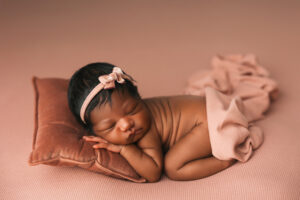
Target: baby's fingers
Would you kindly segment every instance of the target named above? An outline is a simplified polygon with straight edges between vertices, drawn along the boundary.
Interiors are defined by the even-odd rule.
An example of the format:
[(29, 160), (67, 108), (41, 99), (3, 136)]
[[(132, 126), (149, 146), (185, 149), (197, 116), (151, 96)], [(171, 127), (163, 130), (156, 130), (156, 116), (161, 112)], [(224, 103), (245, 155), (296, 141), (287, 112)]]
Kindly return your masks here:
[(107, 141), (99, 137), (91, 136), (83, 136), (83, 139), (87, 141), (101, 142), (108, 143)]
[(94, 149), (103, 148), (107, 149), (108, 150), (116, 153), (120, 153), (121, 150), (124, 145), (117, 145), (102, 143), (97, 143), (99, 144), (94, 144), (93, 147)]
[(97, 143), (99, 144), (95, 144), (94, 143), (93, 148), (107, 148), (107, 144), (103, 143)]

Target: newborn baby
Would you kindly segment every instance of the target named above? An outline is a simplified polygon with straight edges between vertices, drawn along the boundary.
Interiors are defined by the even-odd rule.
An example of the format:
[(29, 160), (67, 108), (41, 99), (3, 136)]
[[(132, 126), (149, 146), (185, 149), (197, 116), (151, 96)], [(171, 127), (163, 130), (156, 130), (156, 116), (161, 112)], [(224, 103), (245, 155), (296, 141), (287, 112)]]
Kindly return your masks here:
[(139, 175), (145, 178), (149, 182), (155, 182), (159, 180), (163, 171), (171, 180), (193, 180), (207, 177), (227, 168), (236, 162), (236, 160), (219, 160), (212, 156), (212, 152), (210, 143), (207, 123), (206, 106), (205, 97), (201, 96), (182, 95), (178, 96), (160, 97), (142, 99), (139, 94), (134, 79), (119, 68), (109, 63), (92, 63), (83, 67), (74, 73), (70, 81), (68, 92), (69, 107), (76, 118), (93, 136), (85, 136), (82, 138), (89, 142), (98, 142), (92, 147), (97, 148), (104, 148), (110, 151), (120, 153), (136, 171)]

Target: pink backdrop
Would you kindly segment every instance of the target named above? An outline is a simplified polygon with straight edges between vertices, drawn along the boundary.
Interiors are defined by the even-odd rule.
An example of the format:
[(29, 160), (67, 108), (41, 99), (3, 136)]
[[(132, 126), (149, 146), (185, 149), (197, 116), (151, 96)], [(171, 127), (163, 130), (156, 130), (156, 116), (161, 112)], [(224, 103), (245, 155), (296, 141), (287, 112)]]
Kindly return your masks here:
[[(298, 199), (300, 195), (300, 136), (299, 131), (300, 95), (299, 85), (300, 63), (299, 59), (300, 45), (300, 1), (225, 1), (159, 0), (103, 1), (55, 0), (49, 1), (27, 0), (0, 0), (0, 85), (2, 94), (0, 100), (1, 105), (0, 176), (0, 199), (160, 199), (243, 199)], [(144, 97), (180, 94), (188, 77), (200, 68), (210, 68), (210, 59), (217, 53), (221, 54), (242, 53), (254, 53), (258, 57), (261, 64), (271, 72), (271, 77), (278, 81), (281, 97), (271, 106), (266, 119), (257, 123), (265, 130), (265, 141), (252, 158), (245, 164), (238, 163), (226, 170), (208, 178), (194, 181), (181, 182), (171, 181), (164, 175), (160, 182), (149, 184), (138, 184), (116, 179), (77, 168), (62, 168), (43, 165), (31, 167), (26, 163), (32, 147), (34, 99), (31, 76), (68, 78), (80, 67), (91, 62), (101, 61), (110, 62), (122, 68), (138, 81), (140, 93)]]

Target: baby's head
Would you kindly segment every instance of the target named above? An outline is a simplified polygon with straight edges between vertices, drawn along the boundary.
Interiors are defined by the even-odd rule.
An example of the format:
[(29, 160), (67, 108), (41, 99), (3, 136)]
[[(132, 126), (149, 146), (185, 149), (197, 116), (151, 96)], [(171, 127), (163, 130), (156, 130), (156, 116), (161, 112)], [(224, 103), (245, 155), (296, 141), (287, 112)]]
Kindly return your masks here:
[(139, 95), (138, 90), (132, 78), (119, 68), (109, 63), (91, 63), (76, 71), (71, 78), (68, 89), (68, 98), (69, 108), (79, 123), (91, 133), (102, 137), (111, 143), (120, 144), (125, 144), (134, 142), (141, 138), (146, 133), (150, 127), (150, 123), (151, 119), (149, 111), (146, 105)]

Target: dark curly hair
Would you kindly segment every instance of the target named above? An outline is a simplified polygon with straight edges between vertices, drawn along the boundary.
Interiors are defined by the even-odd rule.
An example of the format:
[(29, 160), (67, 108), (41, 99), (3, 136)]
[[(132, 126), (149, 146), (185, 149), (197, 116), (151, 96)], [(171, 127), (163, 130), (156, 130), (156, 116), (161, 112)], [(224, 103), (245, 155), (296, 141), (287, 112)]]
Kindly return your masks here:
[[(141, 99), (141, 97), (136, 86), (129, 80), (125, 79), (125, 83), (121, 84), (115, 81), (115, 88), (109, 89), (104, 89), (99, 92), (91, 101), (87, 107), (84, 117), (86, 124), (81, 120), (80, 115), (80, 110), (84, 100), (95, 86), (99, 83), (98, 77), (102, 75), (110, 74), (115, 66), (109, 63), (103, 62), (98, 62), (94, 63), (90, 63), (76, 71), (72, 76), (69, 83), (68, 88), (68, 104), (71, 111), (74, 115), (77, 121), (88, 131), (93, 134), (95, 134), (90, 119), (90, 113), (98, 104), (99, 108), (102, 104), (109, 102), (111, 105), (111, 95), (114, 90), (121, 91), (123, 94), (126, 90), (133, 98)], [(131, 77), (122, 70), (124, 74), (125, 74), (131, 78)]]

